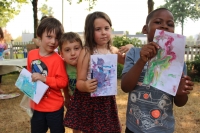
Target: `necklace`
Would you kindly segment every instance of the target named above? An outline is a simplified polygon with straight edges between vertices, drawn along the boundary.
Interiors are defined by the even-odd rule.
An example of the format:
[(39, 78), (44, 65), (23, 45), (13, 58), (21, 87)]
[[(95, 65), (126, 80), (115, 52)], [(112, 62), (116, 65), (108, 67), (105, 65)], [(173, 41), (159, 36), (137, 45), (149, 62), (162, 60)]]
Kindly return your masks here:
[(47, 54), (43, 56), (40, 56), (39, 51), (38, 52), (38, 60), (42, 61), (41, 60), (42, 58), (47, 57), (47, 56), (52, 54), (54, 51)]

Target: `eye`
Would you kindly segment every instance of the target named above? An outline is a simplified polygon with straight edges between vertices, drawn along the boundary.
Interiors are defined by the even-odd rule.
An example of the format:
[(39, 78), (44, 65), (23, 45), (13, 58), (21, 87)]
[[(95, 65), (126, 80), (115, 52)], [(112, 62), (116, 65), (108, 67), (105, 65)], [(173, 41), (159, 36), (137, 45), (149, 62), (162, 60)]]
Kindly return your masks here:
[(161, 24), (161, 22), (159, 21), (155, 21), (156, 24)]
[(170, 27), (174, 27), (174, 23), (168, 23), (169, 28)]
[(51, 39), (52, 38), (49, 34), (47, 37), (47, 38)]
[(101, 28), (96, 28), (95, 31), (99, 31), (100, 29)]
[(106, 26), (105, 30), (109, 30), (111, 28), (107, 27)]
[(75, 47), (75, 49), (76, 51), (80, 49), (80, 47)]
[(70, 49), (65, 49), (66, 52), (70, 52)]

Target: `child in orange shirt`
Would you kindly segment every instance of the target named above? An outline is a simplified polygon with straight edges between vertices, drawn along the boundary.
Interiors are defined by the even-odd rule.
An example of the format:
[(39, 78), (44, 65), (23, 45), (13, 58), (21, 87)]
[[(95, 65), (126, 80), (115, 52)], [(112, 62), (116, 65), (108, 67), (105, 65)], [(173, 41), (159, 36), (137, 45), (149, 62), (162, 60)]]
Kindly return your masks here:
[(31, 100), (31, 107), (33, 110), (33, 115), (31, 119), (31, 132), (34, 133), (39, 133), (39, 132), (43, 133), (47, 132), (49, 127), (51, 133), (64, 133), (65, 131), (63, 124), (64, 106), (63, 108), (64, 103), (64, 99), (61, 92), (61, 89), (66, 87), (68, 82), (68, 78), (66, 74), (64, 63), (61, 57), (54, 51), (58, 45), (58, 41), (63, 33), (64, 30), (62, 25), (57, 19), (49, 17), (43, 20), (38, 27), (37, 31), (37, 35), (39, 39), (40, 43), (39, 49), (35, 49), (30, 51), (28, 55), (27, 62), (27, 69), (34, 74), (32, 74), (32, 81), (36, 81), (39, 80), (43, 82), (49, 86), (47, 91), (39, 103), (38, 105)]

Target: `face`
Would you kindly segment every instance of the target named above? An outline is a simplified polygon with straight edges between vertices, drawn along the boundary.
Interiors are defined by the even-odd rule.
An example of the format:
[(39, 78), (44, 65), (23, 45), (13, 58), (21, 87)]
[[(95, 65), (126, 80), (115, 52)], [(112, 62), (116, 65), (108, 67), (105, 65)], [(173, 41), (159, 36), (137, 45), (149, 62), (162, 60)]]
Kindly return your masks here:
[(80, 43), (76, 41), (75, 41), (72, 43), (71, 43), (67, 41), (68, 42), (66, 42), (62, 45), (61, 56), (64, 58), (65, 62), (73, 66), (76, 66), (77, 64), (78, 58), (82, 48)]
[(97, 18), (96, 20), (95, 18), (94, 25), (94, 39), (97, 44), (98, 45), (102, 46), (107, 45), (111, 38), (111, 29), (110, 25), (105, 19), (101, 18)]
[(46, 31), (42, 34), (42, 38), (39, 38), (40, 44), (40, 48), (44, 51), (48, 53), (53, 52), (58, 46), (58, 40), (56, 36), (55, 32), (51, 32), (47, 33)]
[(155, 12), (153, 16), (150, 20), (148, 24), (143, 27), (143, 31), (142, 29), (143, 34), (147, 34), (148, 40), (148, 42), (152, 42), (154, 37), (155, 31), (156, 29), (163, 30), (165, 31), (174, 33), (174, 21), (172, 13), (166, 10), (160, 10), (156, 12)]

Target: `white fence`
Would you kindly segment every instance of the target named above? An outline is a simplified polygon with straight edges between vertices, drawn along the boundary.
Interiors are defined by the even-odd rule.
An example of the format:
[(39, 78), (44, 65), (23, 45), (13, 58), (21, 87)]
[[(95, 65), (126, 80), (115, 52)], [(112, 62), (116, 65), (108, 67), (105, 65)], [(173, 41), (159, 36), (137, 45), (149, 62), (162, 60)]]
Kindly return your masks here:
[[(12, 59), (15, 58), (22, 58), (24, 57), (20, 57), (22, 56), (26, 53), (25, 52), (29, 51), (31, 49), (37, 48), (36, 47), (33, 42), (13, 42), (9, 44), (10, 52), (10, 57), (8, 57)], [(194, 60), (195, 56), (200, 54), (200, 41), (195, 41), (197, 42), (192, 41), (194, 42), (188, 42), (186, 43), (185, 52), (185, 61), (190, 61)]]
[(192, 42), (188, 42), (186, 43), (185, 52), (185, 61), (193, 61), (195, 57), (195, 56), (200, 54), (200, 40), (195, 42), (194, 41)]
[(12, 42), (8, 44), (9, 52), (7, 49), (8, 53), (7, 55), (5, 52), (4, 58), (8, 59), (12, 59), (25, 58), (27, 57), (27, 52), (31, 49), (36, 48), (36, 47), (33, 42)]

